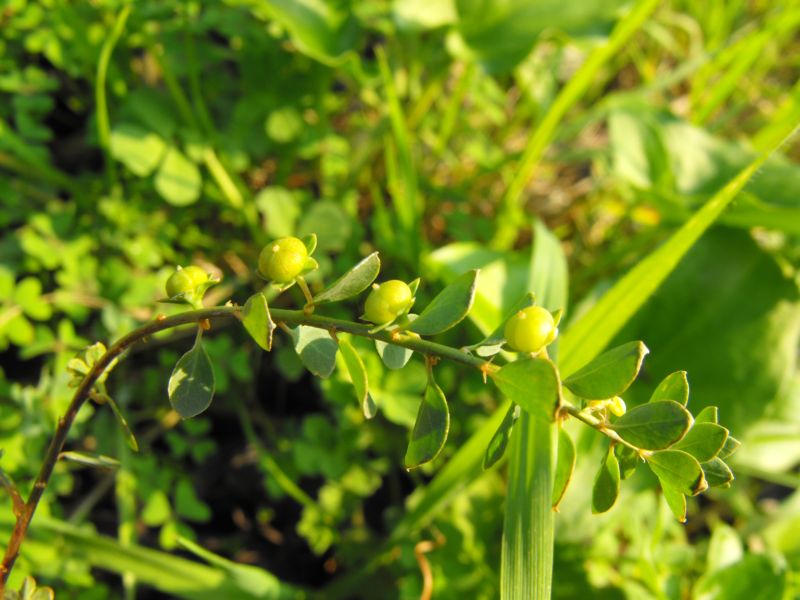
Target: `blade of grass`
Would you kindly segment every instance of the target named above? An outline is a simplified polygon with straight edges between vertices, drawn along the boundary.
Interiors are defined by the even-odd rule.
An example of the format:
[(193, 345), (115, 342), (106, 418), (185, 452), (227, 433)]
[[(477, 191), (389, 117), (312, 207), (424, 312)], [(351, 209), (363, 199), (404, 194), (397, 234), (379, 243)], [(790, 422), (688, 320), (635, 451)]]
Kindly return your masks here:
[[(557, 428), (555, 424), (531, 417), (523, 410), (511, 437), (508, 473), (508, 481), (501, 560), (501, 598), (548, 600), (551, 592), (553, 561), (554, 527), (554, 512), (552, 508), (552, 495), (555, 461)], [(559, 240), (538, 220), (534, 225), (535, 235), (529, 279), (529, 291), (536, 295), (538, 303), (550, 310), (565, 308), (567, 301), (567, 264)], [(557, 343), (548, 347), (552, 358), (556, 359)]]
[(613, 337), (646, 301), (673, 270), (698, 239), (711, 225), (768, 158), (796, 133), (798, 126), (793, 124), (792, 128), (777, 144), (763, 152), (722, 188), (690, 219), (661, 246), (641, 261), (623, 277), (578, 321), (570, 326), (561, 341), (564, 360), (560, 362), (562, 377), (566, 377), (600, 353)]
[(618, 22), (607, 42), (591, 54), (560, 92), (527, 144), (513, 178), (503, 198), (498, 219), (498, 227), (491, 245), (498, 249), (509, 249), (516, 238), (518, 229), (522, 219), (521, 201), (523, 193), (546, 149), (553, 139), (566, 114), (580, 99), (591, 85), (597, 81), (600, 71), (642, 25), (650, 14), (659, 4), (659, 0), (640, 0), (630, 12)]

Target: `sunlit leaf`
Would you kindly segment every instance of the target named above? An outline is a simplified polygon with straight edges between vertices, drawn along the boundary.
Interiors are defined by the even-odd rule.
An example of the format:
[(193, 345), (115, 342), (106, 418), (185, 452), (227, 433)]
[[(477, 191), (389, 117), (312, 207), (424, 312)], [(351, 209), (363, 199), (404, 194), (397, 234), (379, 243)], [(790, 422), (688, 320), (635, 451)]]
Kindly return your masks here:
[(568, 377), (563, 381), (564, 385), (579, 397), (594, 400), (600, 400), (612, 398), (624, 392), (636, 378), (645, 355), (649, 352), (646, 346), (640, 341), (625, 344), (608, 351), (598, 357)]
[(734, 479), (734, 475), (729, 467), (722, 458), (716, 457), (707, 462), (703, 462), (701, 466), (707, 482), (710, 487), (723, 487), (729, 485)]
[(647, 458), (647, 462), (651, 469), (658, 477), (663, 487), (687, 495), (693, 496), (703, 491), (708, 487), (699, 462), (688, 453), (678, 450), (664, 450), (652, 454)]
[(266, 296), (261, 292), (253, 295), (248, 299), (243, 308), (241, 314), (244, 327), (257, 344), (266, 351), (270, 351), (272, 346), (273, 332), (277, 328), (271, 317)]
[(728, 430), (718, 424), (710, 423), (695, 423), (681, 440), (672, 446), (673, 449), (682, 450), (690, 454), (702, 463), (710, 460), (716, 456), (723, 447), (728, 436)]
[(520, 406), (534, 417), (552, 421), (561, 400), (560, 384), (555, 366), (548, 358), (528, 358), (515, 361), (506, 365), (493, 375), (492, 379), (502, 393), (514, 403)]
[(693, 419), (690, 414), (680, 403), (670, 400), (666, 400), (641, 405), (628, 411), (613, 423), (608, 426), (618, 433), (622, 439), (640, 449), (653, 450), (659, 450), (667, 448), (682, 438), (688, 430)]
[(651, 395), (650, 401), (669, 400), (674, 400), (686, 406), (689, 396), (689, 386), (686, 371), (677, 371), (664, 378)]
[(463, 274), (450, 284), (436, 296), (411, 324), (408, 329), (421, 335), (434, 335), (450, 329), (466, 317), (474, 301), (478, 270), (472, 270)]
[(377, 276), (380, 270), (380, 261), (377, 251), (366, 257), (320, 293), (314, 296), (314, 304), (321, 304), (327, 302), (338, 302), (355, 296), (367, 289)]

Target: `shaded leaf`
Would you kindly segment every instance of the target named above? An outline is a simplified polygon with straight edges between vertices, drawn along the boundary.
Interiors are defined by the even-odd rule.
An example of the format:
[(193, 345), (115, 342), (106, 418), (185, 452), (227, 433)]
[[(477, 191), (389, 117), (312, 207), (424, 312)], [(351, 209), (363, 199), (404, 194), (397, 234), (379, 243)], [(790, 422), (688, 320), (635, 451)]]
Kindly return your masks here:
[(85, 452), (71, 451), (65, 451), (60, 454), (58, 458), (91, 467), (110, 469), (117, 469), (120, 465), (119, 461), (111, 457), (103, 455)]
[(605, 455), (598, 472), (595, 478), (592, 493), (592, 513), (597, 514), (608, 511), (615, 503), (619, 494), (620, 475), (619, 466), (613, 448), (609, 448)]
[(692, 419), (690, 413), (680, 403), (670, 400), (664, 400), (638, 406), (628, 411), (608, 427), (614, 430), (627, 442), (641, 449), (650, 450), (659, 450), (667, 448), (681, 439), (689, 429)]
[(676, 371), (663, 379), (654, 391), (650, 398), (651, 402), (662, 400), (674, 400), (686, 406), (689, 396), (689, 386), (686, 371)]
[(338, 302), (355, 296), (367, 289), (377, 276), (380, 270), (380, 261), (377, 251), (366, 257), (320, 293), (314, 296), (314, 305), (329, 302)]
[(498, 462), (503, 456), (505, 452), (515, 423), (519, 416), (519, 407), (512, 403), (509, 407), (503, 420), (492, 437), (485, 451), (483, 462), (483, 469), (485, 470), (490, 468)]
[(608, 399), (621, 394), (627, 389), (637, 376), (645, 355), (649, 352), (646, 346), (641, 341), (634, 341), (608, 351), (598, 357), (565, 379), (563, 383), (568, 389), (581, 398), (596, 400)]
[(406, 468), (410, 470), (435, 459), (443, 448), (449, 431), (450, 419), (449, 410), (445, 396), (430, 374), (423, 399), (420, 405), (415, 424), (411, 434), (411, 438), (404, 460)]
[(106, 395), (105, 398), (107, 403), (112, 410), (119, 424), (122, 428), (129, 446), (134, 452), (138, 452), (139, 448), (138, 443), (133, 432), (130, 427), (124, 415), (117, 404), (112, 397)]
[(205, 411), (209, 406), (212, 400), (215, 386), (214, 372), (209, 356), (202, 343), (199, 334), (191, 350), (182, 356), (178, 361), (171, 375), (168, 385), (168, 395), (173, 408), (184, 418), (193, 417)]
[(559, 378), (554, 364), (547, 358), (519, 359), (504, 366), (492, 376), (494, 382), (504, 395), (514, 403), (519, 405), (525, 410), (535, 417), (550, 421), (554, 420), (555, 412), (560, 405), (561, 397)]
[(468, 314), (474, 300), (478, 270), (471, 270), (458, 277), (435, 297), (431, 302), (411, 324), (408, 329), (421, 335), (434, 335), (447, 330), (459, 323)]
[(664, 450), (652, 454), (647, 459), (648, 464), (659, 479), (663, 487), (687, 495), (694, 496), (708, 488), (699, 462), (693, 457), (687, 453), (679, 450)]
[(139, 177), (147, 177), (155, 170), (162, 158), (166, 149), (166, 145), (162, 138), (153, 132), (136, 125), (125, 123), (121, 123), (113, 128), (110, 135), (111, 153), (114, 158), (122, 163), (133, 173)]
[(737, 439), (730, 435), (729, 434), (723, 447), (720, 451), (717, 457), (723, 460), (727, 459), (729, 457), (738, 450), (742, 443)]
[(626, 479), (632, 475), (642, 460), (638, 453), (630, 447), (622, 445), (618, 445), (615, 447), (615, 451), (620, 467), (620, 471), (621, 479)]
[(374, 417), (376, 413), (376, 407), (374, 402), (369, 393), (367, 372), (361, 357), (351, 343), (347, 340), (339, 340), (339, 347), (354, 388), (357, 399), (362, 408), (363, 413), (366, 418), (370, 419)]
[(728, 430), (718, 424), (710, 423), (695, 423), (681, 440), (672, 446), (673, 449), (682, 450), (690, 454), (702, 463), (710, 460), (716, 456), (723, 447), (728, 436)]
[(332, 372), (336, 363), (336, 354), (338, 350), (338, 345), (331, 337), (327, 330), (301, 325), (291, 331), (294, 339), (294, 348), (306, 368), (314, 374), (322, 378), (327, 378)]
[(727, 464), (721, 458), (717, 457), (701, 464), (702, 470), (710, 487), (722, 487), (731, 483), (734, 479), (733, 473)]
[(270, 351), (272, 346), (273, 334), (276, 326), (271, 317), (266, 296), (261, 292), (251, 295), (246, 302), (241, 312), (242, 322), (245, 328), (250, 335), (263, 350)]
[(562, 427), (559, 431), (557, 457), (552, 498), (553, 509), (557, 510), (571, 480), (575, 465), (576, 459), (576, 451), (574, 443), (568, 433)]
[(376, 349), (384, 364), (388, 368), (394, 370), (400, 369), (405, 366), (413, 354), (413, 351), (410, 349), (380, 341), (381, 340), (375, 340)]
[(175, 206), (186, 206), (195, 203), (200, 195), (202, 180), (200, 172), (196, 165), (188, 159), (176, 147), (170, 147), (155, 177), (154, 186), (159, 195), (169, 203)]
[(686, 522), (687, 503), (685, 495), (679, 491), (674, 490), (668, 487), (663, 487), (662, 491), (664, 498), (673, 514), (678, 521), (682, 523)]

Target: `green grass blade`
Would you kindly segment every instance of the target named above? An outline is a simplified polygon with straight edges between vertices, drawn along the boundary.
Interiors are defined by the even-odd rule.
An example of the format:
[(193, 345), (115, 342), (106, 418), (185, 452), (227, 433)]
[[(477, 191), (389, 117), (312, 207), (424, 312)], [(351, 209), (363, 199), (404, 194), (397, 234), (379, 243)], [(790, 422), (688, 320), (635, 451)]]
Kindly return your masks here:
[(607, 43), (591, 54), (561, 91), (528, 142), (514, 176), (503, 198), (498, 228), (492, 243), (495, 248), (508, 249), (516, 238), (522, 194), (546, 149), (554, 138), (557, 130), (567, 113), (581, 98), (592, 84), (597, 81), (600, 71), (642, 25), (650, 14), (659, 5), (659, 0), (640, 0), (636, 5), (615, 27)]
[(598, 355), (674, 269), (678, 263), (698, 239), (705, 232), (763, 164), (783, 143), (793, 136), (798, 128), (794, 127), (780, 142), (762, 153), (722, 188), (666, 242), (640, 262), (611, 288), (583, 317), (571, 325), (561, 340), (561, 348), (564, 358), (559, 364), (563, 378), (567, 376)]

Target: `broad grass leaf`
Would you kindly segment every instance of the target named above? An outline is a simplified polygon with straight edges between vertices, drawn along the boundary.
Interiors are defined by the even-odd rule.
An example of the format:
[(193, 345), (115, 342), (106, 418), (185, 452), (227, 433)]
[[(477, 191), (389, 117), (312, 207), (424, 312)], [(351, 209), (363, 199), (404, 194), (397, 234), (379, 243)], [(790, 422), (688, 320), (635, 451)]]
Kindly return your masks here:
[(291, 331), (294, 341), (294, 349), (307, 369), (321, 378), (327, 378), (332, 373), (336, 363), (336, 356), (339, 347), (326, 330), (301, 325)]
[(576, 458), (576, 450), (575, 445), (568, 433), (563, 428), (559, 428), (556, 470), (555, 468), (552, 502), (553, 508), (557, 510), (571, 480), (575, 466)]
[(673, 400), (687, 406), (689, 395), (689, 386), (686, 371), (676, 371), (663, 379), (656, 388), (650, 398), (651, 402), (662, 400)]
[(543, 358), (519, 359), (506, 365), (493, 375), (493, 381), (505, 396), (535, 418), (553, 421), (556, 411), (560, 404), (561, 398), (560, 384), (555, 366), (549, 359)]
[(242, 321), (245, 328), (250, 335), (259, 346), (266, 351), (270, 351), (272, 346), (273, 334), (276, 326), (271, 317), (266, 297), (261, 291), (249, 297), (241, 311)]
[(603, 513), (609, 510), (613, 507), (619, 495), (620, 473), (618, 462), (614, 453), (613, 448), (609, 448), (605, 455), (594, 481), (592, 492), (592, 512), (595, 514)]
[(367, 371), (361, 358), (357, 351), (348, 340), (339, 340), (339, 347), (352, 383), (357, 399), (362, 409), (364, 416), (368, 419), (374, 418), (376, 411), (376, 407), (374, 402), (369, 393), (368, 380), (368, 376)]
[(406, 453), (404, 462), (407, 469), (411, 470), (435, 459), (444, 447), (449, 432), (450, 418), (446, 397), (434, 380), (432, 376), (430, 376), (417, 416)]
[(200, 195), (202, 178), (198, 167), (181, 153), (176, 147), (169, 147), (155, 177), (154, 184), (156, 190), (163, 199), (175, 206), (187, 206), (197, 201)]
[(178, 360), (168, 382), (168, 393), (171, 405), (184, 418), (189, 418), (199, 415), (209, 407), (213, 397), (215, 385), (214, 373), (210, 358), (198, 336), (193, 347)]
[(377, 276), (380, 270), (380, 259), (376, 251), (362, 260), (324, 290), (315, 296), (313, 300), (315, 305), (327, 302), (338, 302), (355, 296), (367, 289)]
[(628, 388), (635, 379), (640, 369), (645, 355), (649, 352), (646, 346), (640, 341), (626, 343), (604, 353), (562, 381), (564, 385), (576, 395), (582, 398), (594, 400), (600, 400), (612, 398), (621, 394)]
[(519, 407), (511, 403), (502, 422), (492, 437), (486, 449), (483, 461), (483, 470), (488, 469), (495, 465), (503, 456), (506, 450), (513, 428), (514, 424), (518, 417), (518, 413)]
[(627, 411), (624, 415), (608, 426), (627, 442), (638, 448), (646, 450), (661, 450), (669, 447), (682, 439), (688, 430), (692, 422), (691, 414), (679, 403), (670, 400), (666, 400), (641, 405)]
[(439, 293), (411, 324), (407, 329), (421, 335), (434, 335), (450, 329), (466, 317), (472, 305), (474, 299), (478, 274), (478, 270), (471, 270), (460, 276)]
[(727, 439), (729, 433), (727, 429), (717, 424), (711, 423), (695, 423), (681, 440), (672, 446), (673, 449), (682, 450), (690, 454), (702, 463), (710, 460), (717, 456), (723, 447)]
[(693, 496), (698, 494), (708, 488), (700, 463), (688, 453), (678, 450), (669, 449), (654, 453), (647, 458), (648, 465), (661, 482), (662, 486), (683, 494)]

